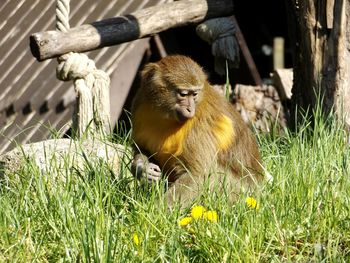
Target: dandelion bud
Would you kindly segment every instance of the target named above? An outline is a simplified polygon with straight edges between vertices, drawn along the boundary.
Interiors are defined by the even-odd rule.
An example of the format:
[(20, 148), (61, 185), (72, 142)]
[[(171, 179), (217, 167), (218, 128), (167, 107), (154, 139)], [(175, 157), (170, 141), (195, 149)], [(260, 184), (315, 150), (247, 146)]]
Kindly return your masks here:
[(134, 232), (133, 237), (133, 241), (136, 246), (139, 246), (141, 242), (139, 237), (136, 232), (135, 234)]

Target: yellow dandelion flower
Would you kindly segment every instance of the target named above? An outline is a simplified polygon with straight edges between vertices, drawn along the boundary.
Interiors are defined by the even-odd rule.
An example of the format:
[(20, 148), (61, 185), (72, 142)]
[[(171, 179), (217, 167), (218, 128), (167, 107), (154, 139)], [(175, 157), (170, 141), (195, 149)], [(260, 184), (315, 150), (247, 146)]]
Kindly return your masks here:
[(181, 226), (187, 226), (192, 220), (192, 218), (190, 217), (185, 217), (183, 218), (178, 221), (178, 225)]
[(210, 210), (208, 211), (206, 211), (203, 216), (203, 218), (207, 219), (209, 221), (213, 222), (217, 222), (218, 220), (218, 215), (216, 211)]
[(191, 216), (193, 219), (197, 219), (202, 218), (204, 213), (207, 210), (202, 206), (194, 206), (191, 211)]
[(133, 236), (133, 241), (136, 246), (139, 246), (141, 243), (141, 241), (137, 233), (134, 233)]
[(256, 199), (252, 197), (247, 197), (246, 200), (246, 204), (249, 208), (253, 208), (258, 210), (259, 208), (259, 204), (258, 204)]

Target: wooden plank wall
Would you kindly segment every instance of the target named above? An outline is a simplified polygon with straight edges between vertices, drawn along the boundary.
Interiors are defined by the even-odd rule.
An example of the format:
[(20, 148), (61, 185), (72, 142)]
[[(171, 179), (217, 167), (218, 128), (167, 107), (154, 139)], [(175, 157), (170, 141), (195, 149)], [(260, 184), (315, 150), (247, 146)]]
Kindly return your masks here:
[[(50, 137), (54, 131), (65, 132), (69, 127), (75, 96), (71, 83), (64, 83), (57, 80), (55, 75), (57, 62), (53, 60), (39, 63), (31, 56), (29, 48), (29, 35), (35, 32), (55, 29), (55, 7), (56, 1), (38, 0), (2, 0), (0, 6), (0, 140), (0, 153), (7, 151), (19, 143), (25, 143), (39, 141)], [(94, 60), (98, 68), (104, 70), (114, 77), (112, 79), (111, 96), (112, 120), (116, 121), (133, 79), (144, 51), (148, 44), (148, 40), (141, 40), (87, 53)], [(123, 14), (127, 14), (136, 10), (163, 2), (170, 2), (165, 0), (103, 0), (97, 1), (88, 0), (84, 1), (71, 1), (71, 27)]]

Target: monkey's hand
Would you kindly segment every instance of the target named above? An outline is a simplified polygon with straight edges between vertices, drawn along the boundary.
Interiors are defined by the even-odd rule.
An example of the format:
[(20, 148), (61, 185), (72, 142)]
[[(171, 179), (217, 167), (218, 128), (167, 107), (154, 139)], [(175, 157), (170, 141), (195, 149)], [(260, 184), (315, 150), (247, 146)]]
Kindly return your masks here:
[(159, 166), (158, 165), (148, 161), (148, 159), (145, 155), (141, 154), (136, 154), (133, 161), (131, 168), (132, 174), (137, 178), (140, 180), (145, 179), (149, 183), (155, 183), (159, 182), (162, 178), (161, 170)]

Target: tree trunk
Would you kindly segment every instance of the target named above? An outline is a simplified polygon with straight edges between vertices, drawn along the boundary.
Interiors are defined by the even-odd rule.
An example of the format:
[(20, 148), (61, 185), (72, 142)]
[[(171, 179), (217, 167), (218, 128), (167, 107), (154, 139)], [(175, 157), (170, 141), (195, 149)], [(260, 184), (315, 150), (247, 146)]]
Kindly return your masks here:
[[(339, 119), (344, 119), (348, 126), (350, 123), (350, 12), (350, 0), (287, 0), (287, 9), (292, 41), (295, 41), (294, 52), (294, 80), (292, 92), (292, 105), (304, 110), (313, 110), (316, 106), (320, 97), (323, 111), (327, 114), (333, 110)], [(291, 112), (291, 117), (297, 117), (294, 107)], [(296, 123), (294, 118), (291, 123)]]

